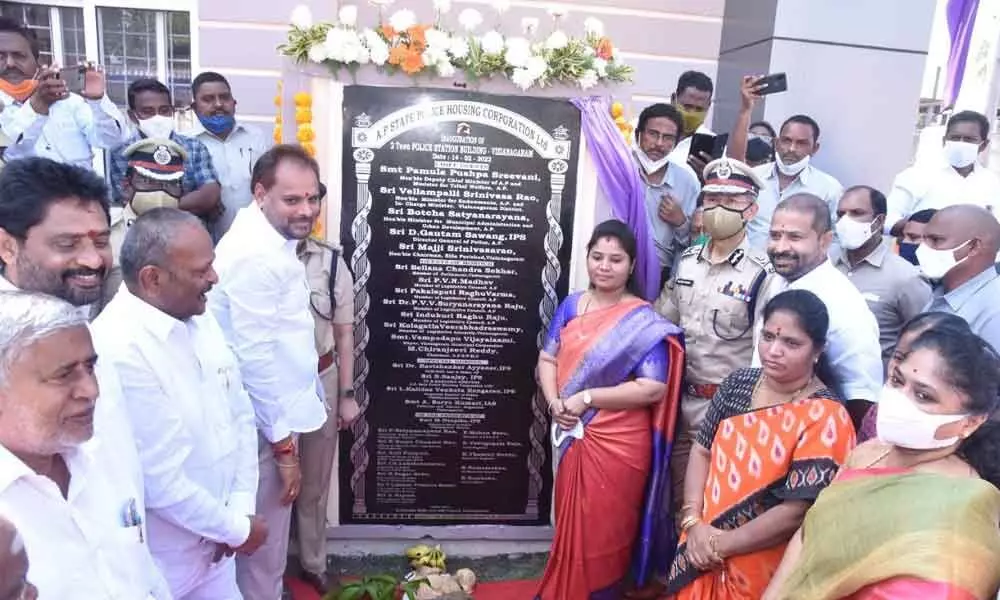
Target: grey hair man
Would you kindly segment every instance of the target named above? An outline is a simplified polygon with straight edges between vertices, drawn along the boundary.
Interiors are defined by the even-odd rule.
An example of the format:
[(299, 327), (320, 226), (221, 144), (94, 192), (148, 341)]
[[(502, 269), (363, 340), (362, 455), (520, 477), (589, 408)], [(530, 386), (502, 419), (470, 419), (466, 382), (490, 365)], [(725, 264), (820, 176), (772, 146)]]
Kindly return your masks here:
[(95, 342), (102, 357), (119, 372), (124, 401), (138, 445), (143, 471), (149, 519), (150, 544), (153, 555), (177, 600), (242, 600), (237, 586), (234, 553), (253, 554), (267, 538), (267, 527), (261, 517), (254, 516), (258, 477), (257, 438), (253, 408), (242, 383), (238, 363), (213, 315), (206, 313), (206, 295), (218, 280), (213, 267), (214, 253), (210, 235), (197, 217), (175, 208), (157, 208), (144, 213), (130, 227), (122, 243), (120, 260), (124, 284), (93, 324)]
[(18, 524), (26, 550), (34, 559), (31, 576), (42, 598), (171, 597), (145, 545), (145, 524), (134, 479), (113, 456), (120, 450), (107, 443), (91, 443), (99, 385), (94, 370), (97, 359), (85, 317), (69, 303), (46, 295), (23, 292), (0, 292), (0, 474), (0, 504), (9, 518)]

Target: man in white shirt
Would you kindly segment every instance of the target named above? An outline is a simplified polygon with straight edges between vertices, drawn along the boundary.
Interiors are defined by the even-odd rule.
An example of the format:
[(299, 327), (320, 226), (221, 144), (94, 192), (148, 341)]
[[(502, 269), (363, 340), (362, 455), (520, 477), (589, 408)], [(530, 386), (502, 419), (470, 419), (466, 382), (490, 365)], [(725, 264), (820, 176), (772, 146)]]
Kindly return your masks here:
[(714, 86), (710, 76), (694, 70), (682, 73), (678, 80), (676, 90), (671, 96), (671, 102), (681, 116), (682, 124), (676, 144), (669, 155), (671, 161), (684, 167), (700, 183), (700, 177), (706, 165), (711, 160), (710, 156), (690, 156), (691, 136), (698, 133), (714, 135), (713, 131), (704, 125), (714, 92)]
[(833, 177), (810, 164), (811, 159), (820, 149), (820, 128), (814, 119), (805, 115), (796, 115), (787, 119), (781, 127), (775, 145), (775, 162), (756, 167), (755, 171), (765, 184), (758, 197), (759, 211), (748, 227), (751, 246), (762, 249), (767, 246), (772, 217), (779, 203), (795, 195), (805, 194), (815, 196), (824, 201), (831, 216), (836, 213), (838, 203), (843, 192), (843, 186)]
[[(112, 262), (110, 239), (108, 191), (104, 181), (91, 170), (57, 162), (50, 159), (34, 157), (12, 162), (0, 174), (0, 290), (21, 290), (51, 295), (71, 303), (86, 318), (93, 314), (92, 305), (100, 299)], [(103, 362), (96, 367), (102, 391), (95, 419), (98, 437), (106, 446), (115, 448), (114, 458), (121, 463), (120, 472), (131, 472), (139, 492), (139, 508), (144, 508), (142, 493), (142, 473), (132, 431), (121, 400), (121, 391), (116, 371)]]
[(218, 279), (212, 266), (214, 255), (210, 236), (196, 216), (175, 208), (159, 208), (142, 214), (129, 229), (121, 248), (123, 286), (93, 324), (95, 344), (103, 360), (108, 360), (118, 371), (144, 469), (150, 549), (177, 600), (241, 600), (232, 553), (251, 554), (267, 539), (267, 528), (261, 517), (254, 516), (257, 485), (257, 439), (252, 405), (243, 387), (237, 362), (213, 316), (205, 314), (208, 292)]
[(919, 211), (927, 209), (940, 209), (957, 204), (969, 204), (979, 206), (991, 212), (995, 218), (1000, 216), (1000, 176), (979, 164), (977, 158), (988, 148), (990, 125), (985, 115), (972, 111), (963, 111), (950, 116), (943, 141), (943, 151), (940, 158), (929, 163), (911, 166), (897, 175), (888, 197), (888, 215), (885, 227), (886, 232), (899, 237), (908, 217)]
[[(811, 195), (799, 194), (783, 200), (774, 212), (767, 252), (776, 271), (787, 283), (784, 289), (803, 289), (815, 293), (826, 305), (830, 319), (826, 351), (835, 376), (839, 381), (825, 383), (842, 393), (857, 427), (873, 403), (877, 401), (883, 382), (883, 372), (878, 324), (862, 295), (846, 276), (835, 268), (827, 256), (833, 235), (830, 213), (825, 200)], [(759, 354), (755, 353), (754, 364), (759, 365)]]
[(644, 203), (650, 232), (653, 237), (661, 269), (661, 282), (667, 281), (673, 268), (676, 255), (690, 244), (690, 221), (695, 209), (701, 187), (697, 178), (683, 165), (670, 161), (669, 156), (683, 126), (683, 122), (679, 112), (671, 105), (659, 103), (645, 108), (640, 114), (636, 131), (636, 144), (633, 151), (645, 191)]
[(236, 119), (237, 104), (228, 81), (220, 73), (204, 72), (195, 78), (192, 84), (192, 107), (197, 117), (190, 130), (183, 133), (201, 141), (209, 151), (222, 188), (221, 197), (224, 212), (212, 222), (211, 232), (216, 243), (228, 231), (238, 211), (252, 201), (250, 181), (253, 164), (272, 144), (259, 129)]
[(153, 562), (147, 546), (148, 535), (139, 505), (140, 493), (129, 474), (118, 469), (121, 463), (113, 458), (118, 448), (94, 438), (98, 386), (95, 368), (97, 360), (85, 317), (72, 305), (48, 295), (23, 292), (0, 292), (0, 512), (18, 527), (31, 560), (28, 576), (43, 598), (76, 598), (167, 599), (172, 598)]
[(324, 424), (327, 412), (317, 368), (319, 358), (314, 345), (314, 324), (310, 308), (310, 294), (305, 268), (297, 256), (298, 241), (308, 238), (320, 213), (321, 202), (318, 165), (300, 146), (277, 145), (256, 161), (251, 182), (255, 202), (240, 210), (230, 229), (217, 246), (215, 265), (220, 280), (209, 296), (209, 304), (238, 360), (243, 380), (254, 407), (260, 439), (257, 514), (264, 517), (270, 530), (268, 542), (250, 557), (237, 557), (237, 575), (240, 589), (247, 600), (275, 600), (281, 594), (281, 580), (286, 565), (292, 503), (300, 491), (301, 477), (296, 449), (298, 435), (319, 429)]
[(72, 77), (83, 77), (83, 87), (80, 95), (68, 92), (67, 83), (56, 69), (38, 65), (39, 47), (34, 32), (11, 19), (0, 17), (0, 57), (5, 57), (0, 79), (0, 130), (11, 142), (2, 155), (7, 162), (30, 156), (40, 156), (91, 169), (95, 148), (110, 149), (123, 142), (128, 132), (127, 121), (107, 95), (104, 74), (96, 69), (88, 68), (84, 75), (73, 73)]

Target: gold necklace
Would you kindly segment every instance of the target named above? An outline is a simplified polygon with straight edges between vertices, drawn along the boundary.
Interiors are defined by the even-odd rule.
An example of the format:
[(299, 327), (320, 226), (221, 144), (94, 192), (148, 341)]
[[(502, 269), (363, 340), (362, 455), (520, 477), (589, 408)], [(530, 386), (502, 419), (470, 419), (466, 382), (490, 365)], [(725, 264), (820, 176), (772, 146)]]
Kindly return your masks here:
[[(582, 316), (586, 314), (590, 311), (591, 303), (593, 299), (593, 294), (589, 291), (585, 293), (586, 297), (586, 302), (583, 306), (582, 310), (580, 310), (578, 316)], [(597, 306), (596, 309), (605, 308), (609, 308), (619, 303), (624, 298), (624, 294), (606, 307)], [(578, 334), (578, 338), (582, 340), (589, 338), (589, 333), (585, 332), (581, 326), (581, 330)]]
[(815, 380), (815, 376), (813, 376), (800, 388), (791, 394), (788, 400), (767, 404), (763, 406), (754, 406), (755, 402), (759, 395), (760, 390), (767, 377), (763, 372), (755, 385), (751, 395), (751, 409), (760, 409), (767, 408), (796, 401), (800, 398), (807, 388), (811, 386)]

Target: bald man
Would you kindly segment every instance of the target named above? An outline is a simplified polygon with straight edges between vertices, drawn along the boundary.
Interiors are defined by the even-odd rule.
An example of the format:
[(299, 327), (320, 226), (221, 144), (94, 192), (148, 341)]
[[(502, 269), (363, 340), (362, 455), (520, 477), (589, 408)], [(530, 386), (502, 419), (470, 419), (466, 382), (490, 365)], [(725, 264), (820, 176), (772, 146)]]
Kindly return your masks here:
[(916, 252), (920, 268), (924, 275), (936, 285), (933, 298), (924, 311), (945, 312), (960, 316), (968, 322), (973, 331), (991, 344), (996, 349), (1000, 349), (1000, 278), (994, 265), (1000, 246), (1000, 224), (989, 211), (976, 205), (955, 205), (939, 210), (926, 226), (923, 242)]
[(0, 515), (0, 600), (36, 600), (38, 596), (38, 589), (26, 580), (29, 564), (23, 541), (15, 526), (5, 518)]

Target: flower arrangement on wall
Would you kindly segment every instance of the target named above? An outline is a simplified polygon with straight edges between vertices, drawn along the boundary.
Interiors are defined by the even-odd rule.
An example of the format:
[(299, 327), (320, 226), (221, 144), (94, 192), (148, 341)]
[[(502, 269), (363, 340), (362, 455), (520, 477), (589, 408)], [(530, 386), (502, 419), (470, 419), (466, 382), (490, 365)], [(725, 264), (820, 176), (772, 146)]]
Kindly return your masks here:
[(313, 23), (308, 6), (298, 6), (293, 12), (287, 42), (279, 47), (279, 51), (301, 63), (320, 63), (335, 72), (345, 68), (352, 72), (363, 65), (372, 64), (391, 73), (401, 72), (409, 76), (452, 77), (461, 72), (470, 80), (504, 77), (523, 90), (560, 84), (588, 89), (603, 83), (630, 82), (633, 69), (621, 60), (611, 40), (605, 36), (603, 22), (589, 17), (584, 24), (584, 37), (572, 37), (559, 27), (566, 12), (563, 8), (551, 8), (552, 28), (547, 36), (539, 36), (539, 18), (522, 19), (522, 35), (508, 36), (498, 30), (499, 18), (509, 8), (510, 0), (493, 0), (491, 4), (497, 16), (498, 25), (480, 34), (476, 32), (484, 22), (483, 13), (468, 7), (458, 14), (458, 31), (448, 29), (443, 23), (451, 8), (451, 0), (433, 0), (435, 19), (433, 23), (421, 23), (413, 11), (401, 8), (385, 19), (381, 9), (378, 23), (371, 27), (359, 27), (357, 6), (342, 5), (335, 23)]

